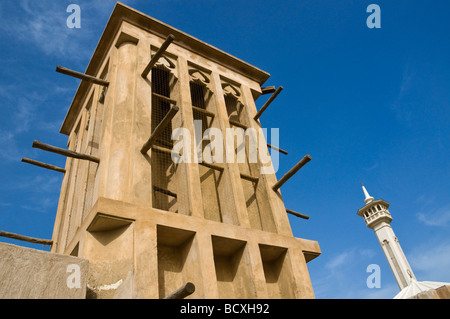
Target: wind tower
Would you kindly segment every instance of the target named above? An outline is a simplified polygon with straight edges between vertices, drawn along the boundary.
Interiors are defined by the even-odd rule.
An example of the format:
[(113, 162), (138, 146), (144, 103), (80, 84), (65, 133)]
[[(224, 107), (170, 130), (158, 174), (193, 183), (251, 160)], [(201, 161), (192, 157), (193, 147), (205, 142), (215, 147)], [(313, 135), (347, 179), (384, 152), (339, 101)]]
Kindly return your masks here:
[[(65, 169), (33, 161), (29, 162), (64, 174), (50, 252), (74, 255), (89, 260), (88, 295), (100, 298), (162, 298), (169, 297), (208, 298), (315, 298), (306, 263), (321, 254), (317, 241), (293, 237), (287, 213), (306, 219), (305, 215), (286, 209), (279, 188), (312, 158), (308, 154), (278, 181), (271, 162), (262, 162), (261, 154), (269, 154), (268, 147), (286, 154), (286, 152), (259, 139), (257, 162), (250, 161), (249, 145), (243, 142), (251, 137), (241, 135), (252, 127), (256, 131), (261, 128), (260, 117), (283, 88), (261, 87), (271, 75), (189, 35), (122, 4), (117, 3), (84, 74), (57, 66), (57, 72), (82, 79), (60, 131), (68, 137), (68, 150), (35, 141), (33, 147), (67, 156)], [(234, 129), (232, 138), (240, 141), (232, 151), (244, 150), (244, 161), (219, 162), (211, 161), (176, 162), (172, 159), (182, 154), (176, 152), (171, 134), (178, 128), (187, 133), (181, 140), (193, 138), (183, 152), (207, 154), (208, 143), (202, 138), (214, 129), (226, 136), (227, 129)], [(272, 93), (258, 112), (255, 103), (256, 99)], [(271, 168), (266, 174), (260, 173), (263, 166)], [(218, 148), (208, 151), (215, 158)]]
[(359, 216), (363, 217), (367, 227), (373, 229), (386, 257), (400, 290), (406, 288), (415, 277), (400, 245), (399, 241), (394, 232), (390, 224), (393, 221), (391, 215), (388, 209), (390, 204), (382, 199), (374, 200), (374, 197), (370, 196), (364, 185), (361, 184), (365, 199), (364, 201), (366, 205), (359, 209), (357, 213)]

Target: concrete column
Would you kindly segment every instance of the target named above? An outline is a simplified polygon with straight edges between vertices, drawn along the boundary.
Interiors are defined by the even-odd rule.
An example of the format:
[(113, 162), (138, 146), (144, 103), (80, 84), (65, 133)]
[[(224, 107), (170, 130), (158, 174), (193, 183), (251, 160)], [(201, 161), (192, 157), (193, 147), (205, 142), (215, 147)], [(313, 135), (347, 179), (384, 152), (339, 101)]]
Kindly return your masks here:
[(135, 101), (137, 70), (136, 71), (137, 57), (137, 46), (131, 42), (123, 42), (117, 49), (117, 59), (115, 83), (114, 94), (114, 101), (108, 106), (111, 110), (108, 114), (112, 119), (106, 119), (109, 123), (106, 129), (102, 155), (102, 160), (108, 156), (107, 167), (103, 172), (107, 175), (104, 186), (104, 195), (108, 198), (127, 201), (130, 197), (128, 188), (129, 184), (130, 171), (133, 167), (130, 155), (133, 151), (132, 145), (133, 135), (133, 114)]
[(266, 284), (263, 265), (262, 262), (261, 255), (258, 243), (254, 241), (247, 242), (247, 245), (252, 277), (254, 278), (248, 278), (254, 282), (256, 293), (256, 298), (261, 299), (267, 299), (268, 297), (267, 289)]
[(132, 114), (131, 149), (130, 157), (131, 165), (129, 173), (130, 175), (129, 181), (130, 199), (133, 203), (152, 207), (151, 160), (150, 155), (151, 151), (144, 155), (139, 151), (151, 135), (151, 125), (152, 89), (150, 80), (151, 76), (145, 79), (140, 76), (141, 72), (147, 65), (150, 58), (150, 42), (142, 40), (137, 44), (138, 56), (136, 71), (134, 75), (136, 79), (135, 102)]
[(295, 294), (295, 298), (302, 299), (313, 299), (315, 298), (309, 274), (305, 258), (302, 249), (298, 247), (293, 247), (288, 250), (287, 262), (289, 262), (292, 270), (292, 281)]
[(216, 278), (216, 274), (211, 239), (211, 233), (199, 232), (196, 235), (196, 239), (199, 247), (198, 252), (198, 264), (200, 268), (200, 272), (204, 278), (200, 287), (196, 283), (196, 290), (202, 290), (198, 293), (202, 295), (201, 298), (214, 299), (219, 298), (219, 292)]
[(147, 219), (142, 221), (136, 222), (135, 233), (135, 256), (134, 254), (135, 262), (134, 269), (135, 273), (134, 280), (134, 294), (133, 298), (142, 299), (159, 299), (158, 280), (158, 265), (157, 242), (157, 237), (156, 224)]

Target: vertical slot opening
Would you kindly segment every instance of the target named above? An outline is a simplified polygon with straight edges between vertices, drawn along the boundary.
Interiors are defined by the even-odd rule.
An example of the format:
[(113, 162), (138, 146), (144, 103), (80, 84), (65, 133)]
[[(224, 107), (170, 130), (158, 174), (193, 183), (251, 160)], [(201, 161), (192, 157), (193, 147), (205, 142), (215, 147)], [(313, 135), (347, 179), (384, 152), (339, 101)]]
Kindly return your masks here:
[(256, 293), (252, 278), (253, 278), (253, 274), (250, 268), (250, 263), (245, 241), (215, 236), (212, 236), (212, 243), (217, 283), (218, 281), (219, 298), (230, 299), (252, 298), (256, 298)]
[(267, 288), (269, 298), (278, 299), (296, 298), (292, 287), (292, 272), (288, 260), (288, 249), (281, 247), (260, 244), (259, 246)]
[[(153, 196), (153, 207), (160, 209), (177, 213), (178, 211), (177, 198), (176, 175), (177, 168), (170, 155), (170, 150), (174, 146), (171, 138), (172, 130), (172, 123), (169, 123), (156, 140), (155, 145), (167, 150), (166, 152), (152, 148), (151, 157)], [(151, 72), (152, 86), (152, 92), (168, 98), (170, 98), (171, 92), (171, 76), (170, 72), (157, 67), (154, 67)], [(169, 111), (171, 106), (169, 102), (163, 99), (157, 98), (152, 98), (151, 128), (152, 133)]]
[[(202, 282), (201, 275), (199, 271), (197, 249), (195, 242), (195, 232), (159, 225), (157, 227), (157, 243), (158, 265), (158, 277), (159, 297), (163, 298), (172, 293), (188, 282), (192, 282), (196, 287), (200, 287)], [(197, 288), (196, 292), (187, 298), (195, 298), (200, 296)]]
[[(203, 140), (205, 133), (208, 129), (213, 127), (215, 117), (214, 112), (211, 111), (211, 101), (212, 93), (204, 84), (191, 81), (190, 84), (191, 102), (193, 107), (193, 117), (196, 128), (199, 132), (199, 136), (202, 140), (197, 141), (196, 149), (204, 162), (205, 160), (203, 156), (206, 147), (211, 147), (210, 143), (211, 141), (206, 138)], [(203, 201), (203, 209), (205, 218), (211, 220), (222, 222), (221, 199), (221, 183), (223, 175), (222, 172), (203, 165), (199, 165), (200, 182)], [(208, 150), (213, 159), (215, 150), (209, 149)], [(203, 113), (202, 110), (208, 111)]]

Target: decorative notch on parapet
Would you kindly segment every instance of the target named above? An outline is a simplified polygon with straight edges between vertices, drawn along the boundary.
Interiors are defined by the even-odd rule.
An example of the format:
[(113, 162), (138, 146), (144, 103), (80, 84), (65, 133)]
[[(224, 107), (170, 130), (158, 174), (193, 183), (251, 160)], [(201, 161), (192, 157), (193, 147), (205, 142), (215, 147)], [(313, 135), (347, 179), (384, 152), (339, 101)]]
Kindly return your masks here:
[(241, 100), (241, 93), (239, 88), (235, 85), (227, 81), (222, 81), (222, 89), (225, 100), (226, 107), (229, 121), (231, 125), (241, 128), (245, 130), (248, 129), (248, 125), (246, 123), (244, 116), (241, 115), (244, 111), (244, 105)]
[(174, 74), (173, 70), (174, 71), (176, 67), (175, 63), (169, 58), (165, 56), (163, 56), (155, 63), (155, 67), (157, 67), (164, 70), (169, 72), (172, 74)]
[(209, 75), (208, 75), (204, 72), (198, 69), (193, 67), (189, 67), (190, 82), (192, 82), (205, 87), (207, 87), (209, 89), (210, 82), (211, 83)]
[(210, 102), (213, 96), (213, 92), (211, 78), (209, 71), (203, 70), (199, 67), (196, 66), (191, 63), (188, 63), (189, 83), (190, 81), (191, 98), (192, 106), (193, 110), (208, 117), (212, 119), (215, 117), (215, 113), (211, 109)]
[(231, 96), (237, 99), (239, 99), (241, 95), (240, 90), (233, 85), (227, 82), (223, 82), (222, 85), (223, 92), (225, 96)]

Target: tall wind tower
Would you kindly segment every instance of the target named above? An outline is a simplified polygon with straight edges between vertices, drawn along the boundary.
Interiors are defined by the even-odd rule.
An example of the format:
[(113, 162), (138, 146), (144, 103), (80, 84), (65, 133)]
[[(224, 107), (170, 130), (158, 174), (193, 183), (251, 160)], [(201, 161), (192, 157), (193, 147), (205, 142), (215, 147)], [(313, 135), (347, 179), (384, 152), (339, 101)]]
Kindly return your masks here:
[[(75, 256), (89, 260), (88, 288), (90, 298), (162, 298), (182, 295), (194, 298), (315, 298), (306, 264), (321, 253), (317, 241), (294, 237), (287, 214), (308, 218), (285, 207), (279, 188), (312, 158), (308, 154), (278, 181), (271, 162), (261, 160), (269, 148), (286, 153), (260, 138), (256, 160), (251, 160), (251, 149), (243, 132), (261, 129), (260, 116), (283, 88), (261, 87), (271, 75), (210, 45), (118, 2), (84, 74), (57, 66), (57, 72), (82, 79), (60, 131), (68, 137), (68, 150), (35, 141), (32, 146), (69, 157), (64, 170), (40, 162), (39, 166), (55, 170), (64, 174), (50, 252)], [(229, 138), (233, 141), (242, 138), (230, 155), (245, 154), (239, 162), (225, 161), (175, 162), (172, 157), (181, 156), (172, 139), (174, 131), (188, 132), (181, 137), (186, 145), (182, 154), (208, 154), (207, 133), (213, 129), (226, 137), (228, 132), (237, 132)], [(272, 94), (258, 112), (255, 103), (256, 99), (265, 94)], [(211, 156), (217, 157), (222, 146), (217, 146)]]
[(388, 210), (390, 204), (382, 199), (374, 200), (374, 197), (370, 196), (363, 184), (362, 187), (365, 197), (365, 206), (359, 209), (357, 213), (359, 216), (363, 217), (367, 226), (368, 227), (374, 230), (380, 244), (387, 259), (398, 285), (401, 290), (405, 288), (410, 284), (411, 280), (415, 280), (415, 277), (401, 247), (397, 238), (390, 224), (392, 220), (391, 214)]

